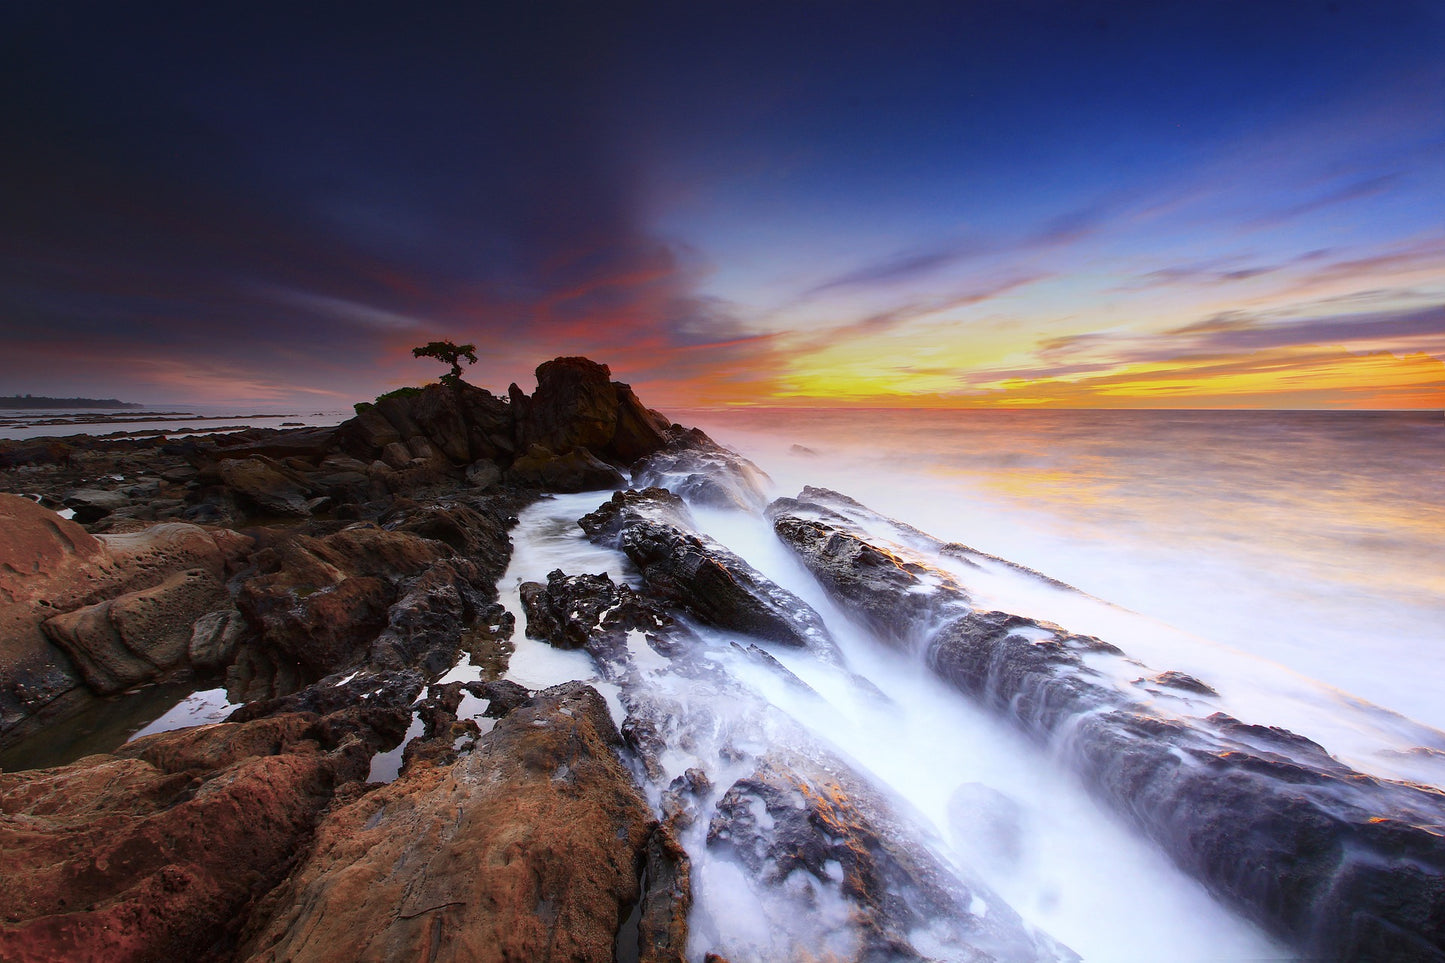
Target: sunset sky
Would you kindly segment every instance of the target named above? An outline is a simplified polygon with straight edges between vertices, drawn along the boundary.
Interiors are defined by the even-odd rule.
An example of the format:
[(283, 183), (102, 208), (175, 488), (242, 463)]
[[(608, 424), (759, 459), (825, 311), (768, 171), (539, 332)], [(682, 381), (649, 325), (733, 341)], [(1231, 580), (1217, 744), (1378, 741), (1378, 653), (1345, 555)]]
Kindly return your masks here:
[(853, 3), (611, 3), (479, 5), (469, 13), (364, 4), (108, 3), (6, 3), (0, 30), (0, 392), (114, 397), (143, 402), (339, 406), (442, 373), (408, 351), (433, 338), (475, 342), (480, 360), (466, 378), (498, 392), (559, 353), (605, 361), (655, 407), (718, 405), (1445, 407), (1445, 4), (1435, 0)]

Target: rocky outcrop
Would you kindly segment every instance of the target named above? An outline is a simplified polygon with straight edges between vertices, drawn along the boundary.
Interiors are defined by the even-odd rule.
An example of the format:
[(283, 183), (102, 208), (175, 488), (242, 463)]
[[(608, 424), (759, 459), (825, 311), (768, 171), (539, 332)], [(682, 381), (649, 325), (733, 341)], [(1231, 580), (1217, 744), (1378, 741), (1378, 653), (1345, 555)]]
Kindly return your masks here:
[(189, 660), (189, 646), (197, 620), (230, 602), (222, 582), (205, 569), (189, 569), (172, 575), (158, 585), (122, 595), (48, 619), (43, 625), (46, 634), (68, 654), (92, 691), (102, 695), (113, 694), (154, 678)]
[(538, 389), (524, 406), (524, 415), (519, 420), (519, 449), (539, 445), (554, 452), (564, 452), (581, 447), (605, 460), (627, 465), (666, 446), (669, 424), (666, 419), (647, 410), (627, 385), (610, 381), (610, 368), (584, 358), (566, 357), (543, 363), (536, 370)]
[(616, 493), (611, 500), (578, 522), (593, 541), (621, 549), (640, 571), (648, 591), (668, 603), (680, 607), (702, 623), (785, 645), (814, 649), (822, 658), (837, 659), (835, 646), (819, 615), (808, 604), (763, 576), (735, 554), (694, 531), (689, 511), (681, 499), (668, 491), (657, 488)]
[[(1097, 794), (1137, 825), (1209, 888), (1308, 954), (1331, 959), (1445, 960), (1445, 795), (1434, 789), (1379, 780), (1349, 769), (1309, 740), (1286, 730), (1242, 724), (1224, 715), (1165, 715), (1131, 683), (1140, 667), (1108, 643), (1019, 615), (974, 609), (962, 587), (909, 550), (922, 534), (896, 525), (897, 542), (882, 548), (862, 531), (883, 532), (893, 524), (851, 501), (812, 489), (806, 501), (784, 500), (773, 507), (775, 531), (843, 605), (902, 645), (917, 646), (937, 674), (1043, 743), (1068, 745), (1071, 760)], [(1204, 683), (1178, 673), (1165, 673), (1154, 678), (1201, 699), (1210, 698)]]
[(90, 693), (110, 693), (186, 665), (193, 621), (225, 601), (220, 586), (251, 542), (245, 536), (178, 523), (158, 524), (140, 533), (92, 536), (80, 526), (26, 499), (0, 493), (0, 609), (0, 744), (11, 742), (39, 722), (43, 709), (53, 715), (73, 708)]
[(339, 786), (365, 776), (368, 753), (354, 736), (337, 744), (318, 739), (315, 716), (282, 716), (247, 724), (155, 735), (132, 743), (115, 756), (92, 756), (64, 768), (0, 774), (0, 848), (6, 855), (6, 884), (0, 888), (0, 957), (10, 961), (200, 959), (224, 939), (246, 906), (279, 882)]
[(394, 782), (333, 813), (318, 829), (316, 844), (289, 878), (260, 904), (236, 958), (255, 961), (444, 959), (613, 960), (616, 935), (638, 893), (639, 871), (654, 824), (650, 812), (617, 757), (620, 739), (601, 697), (589, 687), (573, 683), (547, 690), (510, 713), (451, 766), (418, 766)]

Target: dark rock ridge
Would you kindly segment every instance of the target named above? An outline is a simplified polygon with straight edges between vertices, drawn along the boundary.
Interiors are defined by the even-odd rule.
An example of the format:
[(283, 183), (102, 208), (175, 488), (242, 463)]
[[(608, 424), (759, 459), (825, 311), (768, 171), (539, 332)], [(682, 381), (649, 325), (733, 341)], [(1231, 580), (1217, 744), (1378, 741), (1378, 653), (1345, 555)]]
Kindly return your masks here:
[(622, 550), (637, 567), (649, 592), (668, 603), (680, 607), (703, 624), (747, 634), (779, 644), (811, 649), (825, 659), (837, 660), (836, 646), (821, 618), (806, 602), (767, 579), (736, 555), (697, 532), (687, 507), (680, 497), (660, 488), (615, 493), (610, 501), (578, 522), (592, 541)]
[[(1066, 744), (1070, 758), (1097, 794), (1144, 830), (1187, 871), (1307, 954), (1330, 959), (1445, 960), (1445, 796), (1439, 790), (1372, 778), (1342, 765), (1312, 741), (1285, 730), (1243, 724), (1223, 714), (1165, 716), (1099, 671), (1100, 660), (1119, 659), (1121, 674), (1137, 675), (1138, 666), (1105, 642), (1017, 615), (973, 609), (962, 587), (904, 546), (922, 533), (897, 527), (898, 542), (883, 548), (863, 532), (885, 530), (890, 522), (835, 494), (812, 488), (799, 500), (782, 500), (772, 506), (775, 530), (840, 602), (903, 647), (920, 648), (933, 670), (964, 693), (1008, 718), (1041, 742)], [(1207, 700), (1212, 689), (1192, 677), (1166, 672), (1153, 680)]]

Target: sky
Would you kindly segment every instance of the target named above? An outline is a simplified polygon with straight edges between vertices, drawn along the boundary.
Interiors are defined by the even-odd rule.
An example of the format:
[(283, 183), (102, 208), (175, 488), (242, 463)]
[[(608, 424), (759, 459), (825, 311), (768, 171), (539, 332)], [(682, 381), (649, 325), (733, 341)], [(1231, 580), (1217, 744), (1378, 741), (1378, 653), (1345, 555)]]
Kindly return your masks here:
[(120, 398), (137, 402), (338, 407), (444, 373), (409, 349), (437, 338), (476, 344), (479, 361), (466, 380), (500, 393), (552, 356), (583, 355), (605, 363), (655, 408), (736, 405), (1445, 408), (1445, 4), (1435, 0), (1252, 0), (867, 2), (478, 4), (467, 10), (361, 3), (83, 3), (49, 0), (0, 9), (0, 392)]

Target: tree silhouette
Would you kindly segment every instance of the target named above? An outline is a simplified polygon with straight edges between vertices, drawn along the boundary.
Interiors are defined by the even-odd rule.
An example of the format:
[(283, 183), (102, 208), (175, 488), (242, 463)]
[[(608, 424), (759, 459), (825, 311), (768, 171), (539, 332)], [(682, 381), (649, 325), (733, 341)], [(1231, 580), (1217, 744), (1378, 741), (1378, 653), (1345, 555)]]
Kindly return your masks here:
[(462, 371), (460, 361), (464, 358), (471, 364), (476, 364), (475, 344), (458, 345), (450, 341), (433, 341), (425, 345), (413, 348), (413, 356), (419, 358), (426, 357), (433, 358), (451, 366), (451, 371), (439, 379), (444, 384), (453, 386), (460, 383)]

